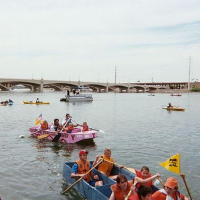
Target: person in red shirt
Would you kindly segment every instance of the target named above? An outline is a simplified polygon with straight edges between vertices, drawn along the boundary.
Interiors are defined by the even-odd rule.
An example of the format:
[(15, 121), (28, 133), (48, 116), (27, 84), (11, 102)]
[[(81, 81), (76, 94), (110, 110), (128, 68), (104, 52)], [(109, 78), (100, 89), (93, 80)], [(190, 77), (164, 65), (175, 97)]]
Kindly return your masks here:
[(178, 183), (176, 179), (172, 177), (169, 177), (166, 181), (166, 183), (164, 185), (164, 189), (159, 190), (155, 192), (152, 196), (152, 200), (188, 200), (188, 198), (181, 194), (180, 193), (178, 190)]

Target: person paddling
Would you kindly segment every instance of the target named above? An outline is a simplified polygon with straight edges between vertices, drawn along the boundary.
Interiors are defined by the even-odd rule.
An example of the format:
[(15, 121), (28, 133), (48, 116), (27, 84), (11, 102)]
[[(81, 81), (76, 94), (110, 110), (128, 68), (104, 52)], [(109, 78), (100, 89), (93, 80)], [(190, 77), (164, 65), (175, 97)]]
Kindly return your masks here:
[(170, 104), (172, 103), (168, 103), (167, 109), (168, 108), (174, 107)]
[(134, 182), (137, 183), (136, 186), (137, 189), (140, 185), (145, 185), (151, 187), (153, 192), (155, 192), (157, 190), (153, 185), (152, 180), (155, 178), (160, 178), (161, 175), (158, 173), (152, 176), (148, 167), (147, 166), (143, 166), (141, 169), (141, 171), (140, 171), (136, 169), (135, 168), (136, 177), (134, 178)]
[(178, 182), (175, 178), (171, 177), (169, 177), (166, 181), (164, 185), (164, 189), (159, 190), (155, 192), (152, 196), (152, 200), (188, 200), (188, 198), (180, 193), (178, 190)]
[(74, 125), (74, 127), (76, 127), (80, 124), (75, 124), (72, 119), (71, 120), (72, 116), (71, 118), (70, 114), (67, 113), (65, 119), (63, 119), (62, 124), (62, 125), (66, 127), (71, 123), (73, 123)]
[(121, 174), (119, 176), (118, 174), (116, 179), (117, 183), (112, 185), (111, 186), (112, 193), (111, 194), (109, 200), (124, 200), (129, 193), (131, 189), (131, 188), (133, 185), (133, 181), (128, 181), (125, 175)]
[[(100, 165), (99, 163), (98, 170), (110, 178), (116, 180), (117, 176), (118, 175), (111, 175), (112, 170), (114, 166), (114, 160), (112, 156), (111, 158), (111, 149), (107, 148), (105, 148), (104, 151), (104, 155), (100, 156), (98, 156), (97, 154), (96, 159), (93, 164), (93, 166), (97, 163), (100, 158), (103, 158), (103, 161)], [(121, 165), (119, 166), (122, 168), (125, 166)]]
[(59, 124), (59, 119), (55, 118), (57, 119), (54, 119), (54, 123), (51, 125), (50, 130), (51, 131), (57, 131)]
[(79, 160), (76, 161), (72, 167), (71, 174), (71, 178), (77, 178), (84, 177), (82, 178), (92, 186), (102, 186), (103, 184), (104, 183), (100, 180), (99, 179), (98, 175), (95, 175), (92, 171), (86, 175), (86, 173), (93, 167), (87, 159), (88, 151), (84, 150), (81, 150), (79, 153)]

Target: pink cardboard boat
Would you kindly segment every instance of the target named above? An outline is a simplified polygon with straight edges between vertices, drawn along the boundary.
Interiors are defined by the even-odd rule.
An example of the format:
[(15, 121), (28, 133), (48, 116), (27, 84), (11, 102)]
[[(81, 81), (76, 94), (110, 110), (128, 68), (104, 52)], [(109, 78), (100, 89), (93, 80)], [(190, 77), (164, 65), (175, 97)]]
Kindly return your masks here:
[[(86, 131), (82, 132), (81, 128), (76, 128), (71, 132), (73, 133), (67, 133), (64, 131), (59, 133), (62, 135), (59, 138), (58, 142), (69, 143), (76, 143), (85, 140), (92, 140), (97, 137), (97, 131), (91, 129), (88, 131)], [(49, 130), (41, 131), (38, 130), (38, 127), (32, 127), (28, 129), (30, 130), (29, 131), (31, 136), (36, 137), (40, 139), (45, 138), (49, 139), (47, 140), (55, 141), (56, 133), (54, 130), (53, 132)]]

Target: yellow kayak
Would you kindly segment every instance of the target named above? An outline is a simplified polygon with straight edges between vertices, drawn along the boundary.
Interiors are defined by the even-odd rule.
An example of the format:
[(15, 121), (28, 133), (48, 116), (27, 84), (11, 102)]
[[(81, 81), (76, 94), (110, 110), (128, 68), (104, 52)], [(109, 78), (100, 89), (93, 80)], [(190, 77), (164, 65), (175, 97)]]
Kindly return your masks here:
[(186, 109), (179, 107), (163, 107), (163, 109), (175, 111), (184, 111)]
[(27, 101), (23, 101), (24, 104), (38, 104), (36, 105), (45, 104), (50, 104), (50, 102), (37, 102)]

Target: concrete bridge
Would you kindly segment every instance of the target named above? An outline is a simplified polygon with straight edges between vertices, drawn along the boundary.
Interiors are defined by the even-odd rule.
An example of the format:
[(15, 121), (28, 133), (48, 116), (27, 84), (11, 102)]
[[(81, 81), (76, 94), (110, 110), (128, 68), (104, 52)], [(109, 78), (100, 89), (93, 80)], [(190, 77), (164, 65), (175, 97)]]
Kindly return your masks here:
[(174, 89), (187, 89), (189, 83), (185, 82), (171, 82), (165, 83), (167, 82), (157, 83), (143, 83), (139, 82), (135, 83), (119, 83), (115, 84), (115, 83), (92, 82), (74, 81), (61, 81), (55, 80), (33, 79), (18, 79), (4, 78), (0, 78), (0, 90), (3, 91), (8, 91), (13, 89), (19, 85), (22, 85), (27, 88), (34, 92), (36, 91), (43, 92), (44, 87), (45, 88), (52, 88), (56, 91), (62, 91), (68, 89), (69, 89), (71, 92), (73, 88), (83, 86), (91, 88), (93, 91), (98, 92), (110, 92), (108, 91), (123, 92), (127, 93), (136, 92), (151, 92), (159, 90)]

